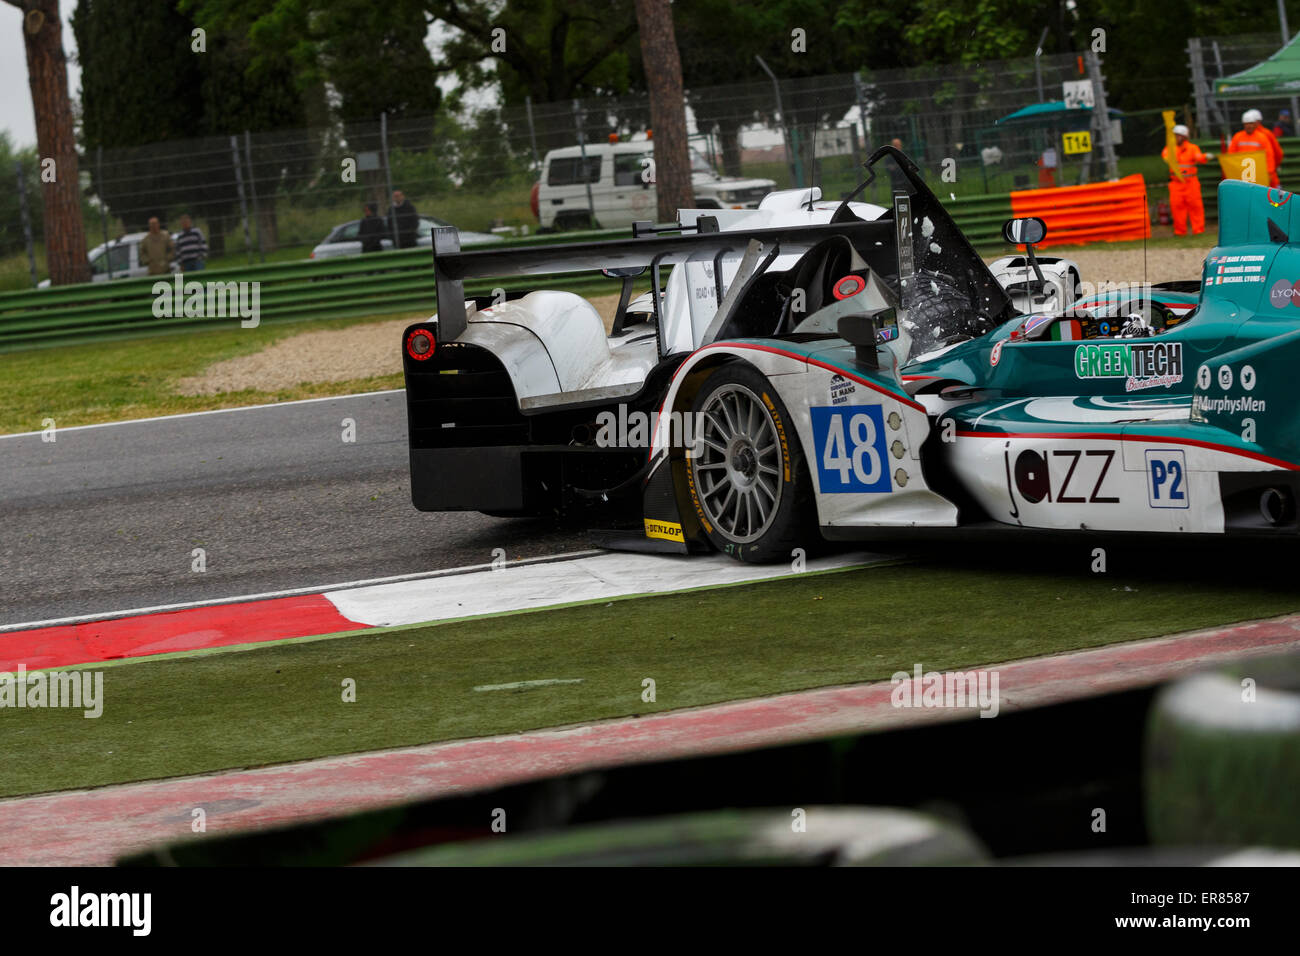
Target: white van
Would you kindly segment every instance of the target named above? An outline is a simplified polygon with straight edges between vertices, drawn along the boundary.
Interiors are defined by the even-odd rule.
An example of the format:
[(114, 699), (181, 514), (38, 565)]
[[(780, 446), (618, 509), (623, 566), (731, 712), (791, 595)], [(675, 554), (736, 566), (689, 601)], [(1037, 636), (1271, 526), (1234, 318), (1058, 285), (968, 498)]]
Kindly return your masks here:
[[(551, 150), (544, 158), (541, 181), (534, 188), (534, 211), (542, 229), (624, 228), (636, 221), (657, 219), (657, 190), (643, 173), (651, 167), (654, 143), (646, 140), (587, 145), (584, 169), (583, 148), (574, 146)], [(697, 150), (690, 150), (696, 209), (755, 209), (762, 198), (775, 189), (775, 182), (769, 179), (740, 179), (720, 176)]]

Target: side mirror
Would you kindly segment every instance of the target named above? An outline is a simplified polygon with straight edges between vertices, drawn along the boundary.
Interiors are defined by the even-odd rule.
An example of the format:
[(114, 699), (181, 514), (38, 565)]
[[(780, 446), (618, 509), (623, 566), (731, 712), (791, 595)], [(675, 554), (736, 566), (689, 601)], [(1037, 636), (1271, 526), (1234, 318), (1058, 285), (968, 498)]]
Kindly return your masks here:
[(889, 325), (896, 321), (896, 311), (890, 307), (869, 313), (860, 313), (844, 316), (838, 320), (837, 329), (839, 336), (855, 347), (855, 359), (872, 369), (880, 368), (876, 350), (879, 341), (878, 332), (881, 325)]
[(1046, 235), (1046, 226), (1044, 221), (1037, 217), (1020, 219), (1010, 219), (1003, 224), (1002, 231), (1003, 238), (1009, 243), (1019, 245), (1031, 245), (1042, 241)]

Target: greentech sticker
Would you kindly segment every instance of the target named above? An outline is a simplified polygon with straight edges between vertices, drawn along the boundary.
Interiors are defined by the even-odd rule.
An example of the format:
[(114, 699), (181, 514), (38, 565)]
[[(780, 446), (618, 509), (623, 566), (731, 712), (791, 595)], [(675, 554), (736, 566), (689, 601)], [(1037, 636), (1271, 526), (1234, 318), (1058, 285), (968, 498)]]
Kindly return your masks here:
[(1183, 359), (1181, 342), (1160, 342), (1156, 343), (1091, 344), (1079, 345), (1075, 351), (1074, 362), (1077, 379), (1125, 378), (1127, 391), (1174, 385), (1182, 380)]

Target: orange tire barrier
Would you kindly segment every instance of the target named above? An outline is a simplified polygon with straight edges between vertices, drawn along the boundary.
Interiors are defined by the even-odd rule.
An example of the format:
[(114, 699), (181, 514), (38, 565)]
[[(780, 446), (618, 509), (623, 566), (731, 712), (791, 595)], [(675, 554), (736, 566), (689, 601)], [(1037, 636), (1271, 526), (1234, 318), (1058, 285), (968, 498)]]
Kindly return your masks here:
[(1046, 221), (1047, 237), (1038, 247), (1083, 244), (1096, 241), (1116, 241), (1146, 238), (1151, 234), (1145, 181), (1139, 173), (1115, 181), (1077, 186), (1014, 191), (1010, 195), (1013, 216), (1017, 218), (1038, 217)]

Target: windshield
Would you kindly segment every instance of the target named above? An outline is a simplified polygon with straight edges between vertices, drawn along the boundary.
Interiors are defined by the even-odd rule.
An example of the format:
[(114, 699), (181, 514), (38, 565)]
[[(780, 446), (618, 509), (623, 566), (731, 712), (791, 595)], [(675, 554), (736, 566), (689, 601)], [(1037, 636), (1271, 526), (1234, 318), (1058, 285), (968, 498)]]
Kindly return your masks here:
[(859, 197), (892, 209), (897, 247), (898, 273), (889, 284), (900, 300), (900, 361), (906, 361), (986, 333), (1011, 316), (1012, 303), (945, 209), (925, 184), (915, 166), (894, 149), (884, 147), (868, 163), (873, 176)]

